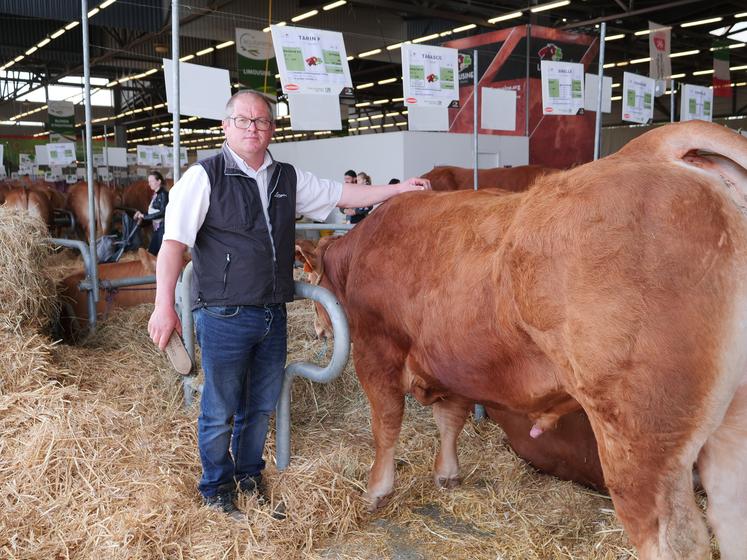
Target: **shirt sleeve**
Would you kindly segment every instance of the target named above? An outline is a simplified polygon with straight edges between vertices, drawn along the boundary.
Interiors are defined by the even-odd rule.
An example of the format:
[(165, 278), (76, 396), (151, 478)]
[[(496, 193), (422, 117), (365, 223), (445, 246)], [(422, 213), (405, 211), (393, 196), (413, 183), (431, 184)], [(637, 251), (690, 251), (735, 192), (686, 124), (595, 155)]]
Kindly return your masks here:
[(336, 206), (342, 195), (342, 186), (340, 182), (324, 179), (320, 179), (308, 172), (301, 171), (294, 166), (297, 178), (296, 203), (296, 212), (316, 221), (323, 221)]
[(169, 201), (166, 207), (165, 219), (164, 240), (173, 240), (184, 244), (191, 248), (194, 244), (197, 234), (203, 223), (208, 210), (210, 197), (210, 183), (207, 173), (201, 165), (192, 165), (169, 191)]

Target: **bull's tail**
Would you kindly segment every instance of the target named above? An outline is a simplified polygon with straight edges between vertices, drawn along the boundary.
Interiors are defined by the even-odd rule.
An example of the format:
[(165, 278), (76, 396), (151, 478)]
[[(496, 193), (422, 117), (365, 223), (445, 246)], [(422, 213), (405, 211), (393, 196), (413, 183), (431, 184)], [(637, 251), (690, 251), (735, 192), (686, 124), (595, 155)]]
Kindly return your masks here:
[(627, 156), (635, 155), (636, 159), (646, 158), (655, 161), (681, 161), (690, 153), (698, 151), (713, 153), (731, 160), (743, 169), (747, 169), (747, 139), (729, 128), (703, 121), (697, 120), (674, 124), (656, 128), (631, 141), (617, 153)]

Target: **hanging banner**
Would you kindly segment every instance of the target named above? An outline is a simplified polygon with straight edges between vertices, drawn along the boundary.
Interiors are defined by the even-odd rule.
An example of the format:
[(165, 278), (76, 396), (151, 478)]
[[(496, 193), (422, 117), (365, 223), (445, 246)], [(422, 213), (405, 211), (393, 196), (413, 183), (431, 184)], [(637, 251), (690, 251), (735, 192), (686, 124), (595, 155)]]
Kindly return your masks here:
[(543, 105), (543, 115), (570, 115), (583, 114), (584, 102), (584, 90), (583, 86), (584, 70), (584, 65), (580, 63), (561, 62), (541, 60), (542, 101)]
[(649, 22), (649, 45), (650, 67), (649, 76), (655, 80), (666, 80), (672, 75), (670, 54), (671, 52), (671, 27), (663, 26), (653, 22)]
[(713, 98), (714, 90), (708, 87), (704, 87), (687, 84), (683, 84), (681, 95), (680, 120), (685, 121), (698, 119), (712, 122), (712, 116)]
[(623, 84), (622, 107), (622, 120), (643, 124), (646, 123), (653, 118), (653, 101), (655, 85), (655, 80), (653, 79), (631, 73), (624, 72)]
[(713, 42), (714, 64), (713, 85), (714, 95), (718, 97), (731, 97), (732, 93), (729, 64), (730, 57), (729, 52), (728, 43), (722, 39)]
[(402, 49), (403, 95), (406, 106), (411, 105), (446, 108), (453, 103), (459, 100), (458, 82), (459, 76), (459, 51), (453, 48), (410, 44), (403, 44)]
[(64, 142), (66, 141), (75, 142), (75, 110), (73, 102), (61, 101), (48, 101), (48, 120), (50, 135), (50, 140), (57, 143), (59, 138), (63, 137), (59, 142)]
[[(52, 166), (64, 166), (69, 165), (76, 161), (75, 146), (73, 143), (51, 143), (46, 145), (47, 153), (47, 165)], [(62, 175), (60, 173), (54, 175)]]
[[(173, 167), (173, 147), (169, 146), (155, 146), (153, 147), (159, 158), (161, 167)], [(180, 167), (183, 167), (187, 165), (187, 147), (180, 147)]]
[(278, 72), (272, 41), (271, 34), (256, 30), (236, 28), (236, 37), (235, 41), (237, 56), (238, 80), (243, 88), (253, 90), (276, 97), (276, 80), (275, 76)]
[(308, 93), (338, 95), (344, 87), (353, 88), (342, 33), (329, 31), (274, 25), (271, 28), (272, 40), (283, 92), (288, 93)]

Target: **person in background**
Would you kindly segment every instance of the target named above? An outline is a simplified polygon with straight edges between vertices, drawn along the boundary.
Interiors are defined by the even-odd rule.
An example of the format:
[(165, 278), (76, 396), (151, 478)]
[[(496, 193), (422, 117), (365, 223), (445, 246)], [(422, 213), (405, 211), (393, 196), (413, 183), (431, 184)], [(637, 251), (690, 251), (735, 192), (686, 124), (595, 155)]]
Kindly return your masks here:
[[(373, 208), (373, 206), (368, 207), (352, 208), (346, 208), (342, 211), (348, 218), (348, 222), (352, 224), (357, 224), (365, 218)], [(371, 180), (370, 176), (363, 172), (359, 172), (355, 178), (355, 183), (361, 185), (371, 185)], [(353, 171), (351, 170), (346, 173), (346, 180), (349, 175), (347, 174)]]
[(152, 223), (153, 231), (148, 250), (152, 255), (157, 255), (161, 247), (164, 233), (164, 220), (166, 208), (168, 204), (169, 198), (164, 178), (160, 172), (156, 171), (150, 171), (147, 178), (149, 186), (154, 193), (151, 199), (148, 210), (148, 214), (142, 214), (139, 210), (134, 214), (134, 218), (139, 224), (149, 221)]
[(193, 277), (191, 306), (202, 357), (204, 380), (197, 431), (202, 473), (198, 488), (205, 504), (233, 517), (242, 517), (235, 504), (237, 492), (263, 497), (263, 455), (270, 416), (275, 410), (282, 386), (287, 355), (287, 326), (286, 303), (294, 300), (295, 213), (320, 221), (336, 207), (363, 207), (381, 202), (401, 193), (431, 189), (428, 179), (412, 178), (399, 185), (387, 185), (371, 188), (321, 179), (288, 163), (275, 161), (268, 149), (276, 126), (271, 101), (257, 92), (242, 90), (232, 96), (226, 106), (222, 126), (226, 140), (219, 153), (190, 167), (171, 189), (163, 246), (157, 259), (157, 288), (155, 306), (148, 325), (150, 337), (163, 351), (175, 329), (181, 335), (181, 326), (175, 310), (175, 286), (183, 265), (183, 253), (188, 246), (192, 248)]

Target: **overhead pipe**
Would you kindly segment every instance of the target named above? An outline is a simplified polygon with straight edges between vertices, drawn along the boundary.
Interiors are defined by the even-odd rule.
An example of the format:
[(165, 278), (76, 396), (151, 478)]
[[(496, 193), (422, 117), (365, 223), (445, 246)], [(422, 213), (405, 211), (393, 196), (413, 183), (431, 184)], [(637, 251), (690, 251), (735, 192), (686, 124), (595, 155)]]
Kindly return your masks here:
[[(84, 84), (85, 129), (86, 172), (88, 191), (89, 237), (89, 248), (90, 264), (88, 273), (91, 284), (96, 287), (98, 281), (97, 268), (96, 241), (96, 224), (93, 175), (92, 128), (92, 116), (90, 94), (90, 64), (88, 14), (88, 0), (81, 0), (82, 17), (81, 22), (83, 46)], [(94, 312), (89, 314), (89, 328), (91, 332), (95, 332), (96, 326), (96, 314), (94, 305)], [(94, 302), (98, 302), (99, 298), (98, 290), (91, 290)]]
[(295, 282), (295, 293), (296, 299), (305, 298), (311, 299), (322, 304), (330, 318), (334, 332), (333, 355), (328, 365), (324, 368), (308, 362), (293, 362), (286, 367), (282, 388), (276, 411), (276, 461), (278, 470), (284, 470), (288, 467), (290, 460), (290, 425), (291, 421), (290, 412), (291, 390), (293, 381), (296, 376), (303, 377), (319, 383), (328, 383), (338, 377), (343, 370), (348, 361), (350, 349), (350, 336), (347, 319), (341, 305), (329, 290), (303, 282)]

